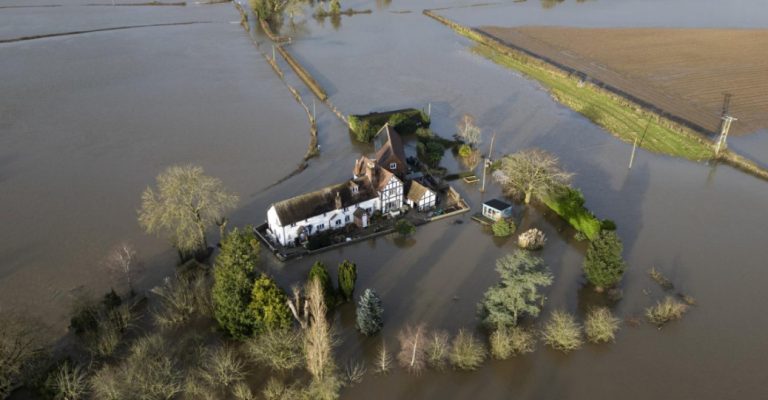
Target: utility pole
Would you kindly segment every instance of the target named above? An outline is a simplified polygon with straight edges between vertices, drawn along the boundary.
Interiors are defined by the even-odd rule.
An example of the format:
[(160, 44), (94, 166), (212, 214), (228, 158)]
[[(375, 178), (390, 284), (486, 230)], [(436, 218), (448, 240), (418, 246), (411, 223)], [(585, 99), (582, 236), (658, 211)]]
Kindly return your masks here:
[(485, 192), (486, 171), (492, 162), (491, 160), (493, 144), (495, 139), (496, 133), (494, 132), (491, 142), (489, 150), (488, 156), (484, 161), (482, 180), (481, 192)]
[(630, 160), (629, 163), (629, 167), (627, 168), (631, 169), (633, 164), (633, 159), (634, 161), (635, 154), (637, 147), (637, 138), (635, 138), (634, 141), (633, 147)]
[(432, 102), (428, 103), (428, 116), (431, 117), (431, 103)]
[(727, 138), (732, 121), (739, 119), (733, 117), (729, 115), (724, 115), (722, 118), (724, 122), (723, 123), (721, 128), (721, 132), (716, 146), (715, 155), (718, 156), (720, 155), (720, 151), (727, 148)]

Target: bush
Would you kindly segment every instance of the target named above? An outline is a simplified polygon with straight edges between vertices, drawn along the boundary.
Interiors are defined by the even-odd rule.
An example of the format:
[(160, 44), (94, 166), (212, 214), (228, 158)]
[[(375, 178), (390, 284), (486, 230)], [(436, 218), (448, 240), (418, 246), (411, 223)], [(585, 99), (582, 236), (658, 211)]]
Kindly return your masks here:
[(452, 341), (451, 346), (450, 360), (453, 366), (462, 370), (477, 370), (486, 358), (486, 350), (480, 341), (476, 338), (474, 334), (463, 329), (460, 329), (457, 335)]
[(647, 308), (645, 312), (648, 321), (660, 327), (668, 322), (680, 319), (688, 309), (688, 305), (682, 303), (670, 296), (667, 296), (664, 300), (659, 302), (654, 306)]
[(518, 238), (518, 246), (524, 249), (529, 250), (537, 250), (542, 248), (546, 242), (546, 236), (540, 229), (532, 228), (521, 234)]
[(584, 207), (584, 197), (580, 190), (567, 187), (562, 187), (553, 194), (542, 198), (543, 203), (565, 220), (574, 228), (578, 231), (583, 233), (588, 239), (593, 240), (597, 237), (601, 230), (601, 221)]
[(434, 133), (428, 128), (418, 128), (415, 133), (418, 139), (422, 141), (426, 141), (426, 140), (434, 138)]
[(554, 349), (562, 351), (566, 353), (577, 349), (581, 347), (583, 343), (582, 337), (581, 328), (576, 322), (574, 317), (570, 314), (558, 310), (553, 313), (550, 319), (545, 325), (542, 334), (543, 341)]
[(428, 338), (428, 342), (426, 346), (427, 360), (428, 364), (433, 368), (437, 370), (441, 370), (445, 369), (450, 350), (449, 339), (449, 335), (445, 332), (436, 330), (431, 333)]
[(506, 237), (512, 234), (515, 228), (513, 223), (508, 222), (505, 218), (500, 218), (491, 226), (494, 236), (499, 237)]
[(425, 143), (420, 142), (417, 146), (417, 151), (420, 155), (423, 160), (430, 166), (434, 168), (438, 166), (443, 156), (445, 150), (443, 146), (439, 141), (435, 140), (430, 140)]
[(397, 233), (401, 236), (404, 237), (408, 236), (412, 234), (416, 231), (416, 227), (409, 221), (405, 219), (400, 219), (395, 223), (394, 228)]
[(458, 153), (460, 157), (465, 158), (471, 157), (473, 153), (473, 149), (470, 146), (466, 144), (462, 144), (459, 148)]
[(303, 346), (303, 338), (300, 332), (290, 329), (285, 330), (275, 330), (267, 331), (256, 337), (248, 340), (246, 346), (247, 351), (253, 361), (258, 365), (267, 367), (277, 372), (289, 371), (301, 367), (304, 361)]
[(588, 340), (593, 343), (600, 343), (611, 342), (615, 340), (615, 334), (619, 328), (620, 320), (614, 316), (608, 308), (604, 307), (598, 307), (590, 310), (587, 315), (584, 326), (586, 335)]
[(226, 347), (219, 347), (207, 351), (204, 361), (201, 365), (200, 375), (209, 386), (215, 388), (228, 388), (239, 382), (242, 382), (245, 378), (245, 373), (246, 365), (232, 348)]
[(208, 316), (212, 314), (213, 306), (211, 296), (210, 282), (205, 273), (197, 271), (185, 274), (178, 273), (174, 278), (166, 279), (163, 285), (154, 288), (150, 291), (158, 297), (160, 306), (158, 310), (154, 312), (154, 320), (161, 328), (172, 328), (188, 321), (196, 315)]
[(89, 390), (89, 383), (87, 377), (87, 373), (86, 369), (78, 365), (72, 366), (69, 362), (64, 362), (56, 372), (53, 378), (53, 385), (52, 389), (55, 399), (68, 400), (75, 400), (84, 399)]
[(584, 272), (589, 282), (594, 285), (596, 290), (601, 293), (604, 288), (616, 285), (622, 278), (626, 265), (622, 257), (623, 246), (618, 236), (615, 231), (603, 231), (589, 244), (584, 261)]
[(601, 221), (601, 228), (602, 230), (615, 231), (617, 228), (615, 222), (609, 219), (606, 219)]
[(536, 342), (535, 335), (529, 331), (522, 328), (516, 327), (510, 328), (502, 327), (493, 331), (489, 339), (490, 343), (492, 357), (496, 359), (503, 360), (515, 355), (519, 355), (534, 352)]

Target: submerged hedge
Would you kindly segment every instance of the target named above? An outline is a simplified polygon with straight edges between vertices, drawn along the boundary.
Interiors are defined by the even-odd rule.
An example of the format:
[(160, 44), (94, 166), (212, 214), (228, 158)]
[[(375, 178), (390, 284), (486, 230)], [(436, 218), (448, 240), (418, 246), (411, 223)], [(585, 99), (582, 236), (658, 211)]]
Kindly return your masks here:
[(584, 197), (580, 190), (568, 187), (563, 187), (551, 196), (543, 198), (542, 202), (561, 217), (567, 221), (570, 225), (583, 234), (590, 240), (595, 240), (602, 229), (602, 223), (597, 217), (584, 207)]
[(385, 123), (389, 123), (399, 134), (411, 134), (415, 133), (417, 129), (429, 127), (431, 121), (428, 115), (421, 110), (415, 109), (402, 109), (385, 112), (378, 112), (361, 115), (350, 115), (348, 118), (349, 129), (354, 134), (358, 141), (367, 143), (371, 141), (376, 133), (383, 127)]

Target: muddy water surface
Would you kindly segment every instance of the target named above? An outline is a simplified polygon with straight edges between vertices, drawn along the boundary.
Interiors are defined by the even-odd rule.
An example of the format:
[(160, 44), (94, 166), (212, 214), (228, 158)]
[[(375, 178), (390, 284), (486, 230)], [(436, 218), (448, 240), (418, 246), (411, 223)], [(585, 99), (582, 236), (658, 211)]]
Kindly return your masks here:
[[(487, 138), (496, 130), (495, 156), (529, 147), (541, 147), (558, 155), (598, 216), (616, 220), (630, 267), (623, 283), (624, 298), (612, 307), (623, 317), (635, 316), (663, 295), (645, 273), (652, 265), (668, 274), (680, 290), (697, 298), (699, 304), (682, 320), (664, 328), (624, 326), (614, 345), (591, 346), (566, 356), (541, 347), (531, 355), (504, 362), (490, 362), (475, 373), (431, 372), (412, 377), (399, 370), (387, 376), (367, 375), (361, 384), (344, 390), (343, 399), (364, 399), (649, 398), (761, 398), (766, 374), (761, 366), (768, 344), (760, 333), (768, 327), (768, 318), (754, 307), (768, 301), (763, 232), (768, 223), (768, 214), (761, 212), (768, 197), (767, 184), (727, 167), (692, 163), (639, 151), (632, 170), (626, 169), (631, 148), (557, 103), (535, 83), (470, 53), (471, 43), (418, 12), (403, 14), (390, 11), (458, 4), (462, 2), (393, 2), (389, 5), (350, 0), (349, 7), (374, 9), (374, 14), (342, 18), (340, 25), (307, 20), (290, 49), (327, 90), (332, 101), (347, 114), (432, 104), (433, 129), (449, 138), (461, 113), (475, 114)], [(230, 5), (204, 8), (219, 23), (143, 29), (19, 43), (0, 47), (0, 68), (3, 97), (0, 145), (1, 219), (5, 228), (1, 234), (0, 302), (6, 307), (27, 307), (37, 313), (63, 313), (72, 291), (81, 285), (101, 290), (109, 283), (97, 261), (116, 240), (134, 239), (152, 272), (142, 282), (147, 287), (168, 271), (174, 256), (165, 242), (142, 235), (134, 221), (141, 191), (166, 164), (197, 162), (243, 197), (233, 216), (233, 224), (260, 223), (270, 202), (348, 178), (354, 158), (369, 147), (353, 144), (342, 123), (318, 105), (321, 153), (303, 173), (264, 191), (270, 184), (291, 171), (307, 147), (307, 119), (240, 28), (224, 21), (238, 19)], [(477, 327), (476, 306), (486, 288), (497, 280), (493, 260), (515, 249), (512, 241), (497, 241), (466, 216), (424, 226), (409, 240), (386, 237), (323, 254), (320, 258), (333, 267), (346, 257), (359, 263), (358, 288), (374, 287), (382, 296), (386, 311), (384, 332), (376, 338), (364, 338), (353, 332), (354, 307), (344, 305), (335, 316), (344, 340), (337, 359), (371, 358), (382, 338), (394, 349), (396, 332), (405, 324), (421, 322), (448, 331)], [(543, 316), (559, 308), (582, 315), (588, 306), (606, 302), (583, 287), (580, 269), (585, 245), (573, 240), (573, 231), (542, 209), (516, 210), (520, 226), (544, 229), (550, 240), (541, 255), (556, 275)], [(265, 267), (286, 287), (304, 278), (314, 258), (283, 264), (265, 256)], [(512, 19), (523, 9), (540, 12), (541, 3), (530, 2), (507, 8), (470, 8), (445, 11), (461, 21), (481, 12)], [(495, 184), (482, 196), (474, 185), (456, 184), (474, 208), (500, 193)], [(571, 7), (614, 8), (607, 2), (565, 3), (545, 12)], [(171, 11), (194, 20), (202, 8)], [(449, 153), (443, 163), (451, 170), (461, 169)]]

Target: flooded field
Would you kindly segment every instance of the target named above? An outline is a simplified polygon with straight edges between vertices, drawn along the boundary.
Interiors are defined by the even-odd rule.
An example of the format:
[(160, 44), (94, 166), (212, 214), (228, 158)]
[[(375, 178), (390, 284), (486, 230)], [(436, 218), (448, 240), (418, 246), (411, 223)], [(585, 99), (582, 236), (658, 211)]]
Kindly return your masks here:
[[(678, 288), (699, 301), (684, 319), (659, 330), (652, 326), (623, 326), (614, 345), (589, 345), (567, 356), (540, 346), (535, 353), (507, 361), (487, 362), (478, 372), (428, 372), (415, 377), (400, 369), (386, 376), (367, 374), (361, 384), (342, 390), (342, 399), (655, 398), (761, 398), (768, 375), (761, 366), (768, 347), (760, 332), (768, 327), (768, 317), (754, 306), (768, 302), (765, 241), (767, 184), (726, 166), (698, 164), (639, 151), (632, 169), (627, 169), (631, 148), (558, 103), (535, 83), (471, 53), (471, 43), (420, 13), (422, 8), (463, 6), (463, 1), (344, 1), (344, 7), (374, 10), (372, 14), (341, 18), (340, 24), (298, 18), (289, 50), (313, 74), (344, 114), (431, 105), (434, 131), (450, 138), (462, 113), (473, 113), (484, 132), (485, 150), (492, 132), (496, 132), (495, 156), (534, 146), (555, 153), (583, 191), (590, 210), (617, 223), (629, 268), (623, 282), (623, 299), (611, 307), (620, 317), (636, 317), (663, 295), (646, 271), (653, 266), (667, 274)], [(133, 240), (147, 269), (140, 286), (151, 287), (173, 271), (174, 253), (164, 240), (144, 235), (135, 220), (141, 192), (165, 166), (177, 163), (198, 163), (242, 198), (230, 224), (261, 224), (269, 203), (349, 178), (354, 159), (373, 148), (354, 143), (345, 126), (321, 104), (317, 104), (321, 153), (303, 172), (275, 186), (271, 185), (293, 171), (306, 150), (309, 130), (306, 115), (257, 51), (269, 52), (269, 44), (256, 32), (257, 47), (238, 24), (239, 17), (231, 3), (213, 6), (96, 8), (70, 5), (51, 8), (0, 9), (1, 38), (139, 24), (203, 21), (210, 23), (133, 29), (0, 44), (0, 184), (0, 223), (0, 303), (3, 308), (24, 309), (63, 330), (71, 297), (80, 290), (104, 291), (113, 283), (100, 261), (119, 240)], [(397, 331), (406, 324), (419, 322), (450, 331), (477, 328), (476, 306), (486, 288), (497, 280), (493, 261), (516, 248), (512, 240), (499, 242), (466, 216), (425, 225), (409, 240), (385, 237), (325, 253), (320, 258), (332, 267), (345, 258), (358, 263), (357, 293), (370, 286), (381, 294), (385, 309), (385, 328), (378, 337), (364, 338), (354, 331), (354, 307), (345, 304), (334, 316), (344, 341), (336, 353), (339, 363), (373, 356), (382, 339), (395, 347)], [(588, 306), (606, 301), (584, 287), (581, 265), (585, 249), (564, 222), (540, 208), (515, 207), (520, 228), (539, 227), (550, 239), (541, 254), (555, 275), (543, 316), (558, 308), (583, 316)], [(472, 25), (514, 25), (524, 20), (546, 25), (554, 13), (569, 21), (592, 9), (594, 25), (624, 24), (627, 20), (601, 20), (619, 15), (653, 19), (633, 14), (643, 2), (567, 2), (545, 9), (540, 2), (444, 10), (447, 16)], [(315, 258), (281, 264), (265, 253), (264, 266), (284, 288), (303, 280)], [(725, 15), (723, 28), (751, 27), (760, 20), (761, 2), (743, 2), (743, 9)], [(476, 185), (458, 183), (458, 189), (476, 210), (483, 201), (501, 195), (496, 184), (482, 195)], [(690, 27), (693, 16), (674, 4), (663, 18), (666, 25)], [(286, 78), (310, 102), (311, 95), (293, 75)], [(461, 167), (448, 153), (442, 164), (454, 172)], [(16, 22), (21, 13), (38, 27)]]

